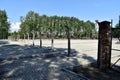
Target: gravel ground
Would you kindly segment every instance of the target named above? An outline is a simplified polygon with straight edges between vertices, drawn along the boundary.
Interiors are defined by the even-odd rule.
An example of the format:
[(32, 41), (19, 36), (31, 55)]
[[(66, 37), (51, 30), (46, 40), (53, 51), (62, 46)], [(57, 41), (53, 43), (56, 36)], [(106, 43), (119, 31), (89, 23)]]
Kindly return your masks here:
[[(78, 72), (75, 72), (90, 79), (91, 80), (120, 80), (120, 72), (118, 72), (112, 69), (109, 69), (105, 71), (102, 71), (95, 67), (91, 66), (88, 66), (83, 68), (78, 68), (80, 69), (76, 71)], [(120, 67), (119, 66), (119, 68), (120, 68)]]
[(44, 60), (41, 58), (36, 58), (38, 59), (34, 58), (36, 59), (26, 59), (11, 61), (6, 61), (3, 63), (1, 65), (0, 71), (2, 71), (1, 79), (6, 80), (87, 80), (79, 76), (70, 74), (71, 73), (67, 73), (61, 70), (62, 69), (58, 66), (60, 65), (56, 65), (53, 63), (55, 63), (54, 61), (50, 61), (49, 59)]
[[(1, 40), (0, 43), (0, 75), (1, 79), (6, 80), (86, 80), (86, 79), (75, 74), (71, 74), (61, 69), (71, 67), (78, 65), (85, 65), (94, 62), (96, 62), (97, 54), (97, 40), (71, 40), (71, 48), (72, 55), (71, 53), (70, 57), (67, 57), (67, 40), (55, 40), (54, 47), (55, 47), (53, 51), (50, 47), (50, 40), (43, 40), (43, 48), (41, 48), (37, 45), (39, 45), (39, 40), (35, 40), (35, 47), (31, 46), (32, 43), (26, 40), (27, 41), (21, 41), (23, 40), (17, 41), (6, 41)], [(112, 53), (114, 53), (112, 56), (114, 57), (113, 62), (119, 58), (117, 57), (119, 54), (118, 52), (113, 50)], [(119, 49), (120, 45), (114, 43), (113, 41), (113, 46), (115, 49)], [(118, 65), (120, 64), (118, 63), (117, 63)]]

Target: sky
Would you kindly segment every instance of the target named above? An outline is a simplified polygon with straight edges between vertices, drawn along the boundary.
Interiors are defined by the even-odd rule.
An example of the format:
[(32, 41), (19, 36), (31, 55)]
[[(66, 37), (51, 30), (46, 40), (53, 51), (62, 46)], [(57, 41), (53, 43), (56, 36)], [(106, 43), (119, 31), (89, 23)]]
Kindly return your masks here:
[(39, 15), (41, 15), (45, 14), (49, 16), (55, 16), (53, 15), (62, 16), (68, 16), (72, 17), (73, 16), (85, 21), (89, 20), (93, 22), (95, 22), (95, 20), (104, 21), (104, 20), (111, 21), (112, 18), (113, 20), (113, 26), (118, 23), (118, 21), (120, 13), (120, 0), (0, 0), (0, 10), (6, 10), (8, 17), (9, 22), (10, 20), (11, 26), (11, 31), (18, 31), (20, 23), (20, 16), (25, 16), (28, 12), (32, 10), (33, 11), (39, 13)]

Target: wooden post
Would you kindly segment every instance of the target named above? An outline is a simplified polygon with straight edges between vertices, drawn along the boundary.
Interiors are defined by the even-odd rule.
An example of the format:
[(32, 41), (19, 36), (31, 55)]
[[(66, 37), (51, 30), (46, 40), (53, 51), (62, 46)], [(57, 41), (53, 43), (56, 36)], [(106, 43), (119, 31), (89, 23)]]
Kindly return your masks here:
[(110, 35), (111, 37), (110, 26), (110, 22), (106, 21), (101, 22), (99, 23), (98, 21), (99, 28), (99, 32), (98, 47), (98, 59), (97, 60), (98, 66), (101, 70), (105, 70), (109, 68), (110, 68), (111, 60), (110, 62), (111, 55), (110, 51), (111, 47), (110, 49), (111, 42)]
[(39, 36), (40, 44), (40, 48), (42, 48), (42, 41), (41, 30), (39, 32)]
[(54, 40), (53, 31), (51, 34), (51, 48), (54, 49)]
[(27, 40), (29, 46), (29, 39), (30, 41), (29, 34), (30, 33), (27, 33), (28, 41)]
[(35, 33), (33, 29), (33, 47), (35, 45), (34, 42), (35, 37)]
[(70, 55), (71, 51), (70, 38), (70, 30), (68, 26), (64, 26), (67, 28), (67, 32), (68, 44), (68, 58)]
[(52, 22), (50, 29), (51, 35), (51, 48), (53, 51), (54, 47), (54, 37), (53, 26), (56, 24)]

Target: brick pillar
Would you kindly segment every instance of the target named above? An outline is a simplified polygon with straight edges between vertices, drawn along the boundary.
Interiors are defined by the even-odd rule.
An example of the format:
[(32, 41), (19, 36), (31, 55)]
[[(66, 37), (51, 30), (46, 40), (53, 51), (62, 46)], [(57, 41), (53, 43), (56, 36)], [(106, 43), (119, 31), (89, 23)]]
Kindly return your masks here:
[(111, 59), (110, 61), (111, 57), (111, 56), (110, 48), (111, 50), (110, 46), (111, 44), (110, 40), (111, 42), (110, 37), (111, 34), (110, 29), (110, 22), (106, 21), (102, 21), (104, 22), (98, 22), (99, 28), (99, 33), (98, 37), (99, 35), (98, 44), (98, 59), (97, 60), (98, 66), (101, 70), (105, 70), (109, 68), (110, 68), (110, 67)]

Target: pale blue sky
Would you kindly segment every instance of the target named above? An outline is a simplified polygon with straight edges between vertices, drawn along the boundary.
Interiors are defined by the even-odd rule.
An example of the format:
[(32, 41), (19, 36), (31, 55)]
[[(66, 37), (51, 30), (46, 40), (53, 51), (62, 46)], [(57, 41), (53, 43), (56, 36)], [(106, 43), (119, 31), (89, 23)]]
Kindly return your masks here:
[(21, 22), (20, 21), (20, 16), (24, 16), (28, 13), (27, 12), (31, 10), (40, 14), (41, 15), (45, 14), (49, 16), (55, 15), (62, 16), (73, 16), (85, 21), (88, 20), (90, 20), (94, 22), (97, 18), (100, 21), (106, 20), (110, 21), (112, 18), (114, 22), (114, 26), (118, 21), (118, 17), (120, 14), (120, 0), (0, 0), (0, 9), (2, 10), (6, 10), (8, 16), (11, 23)]

